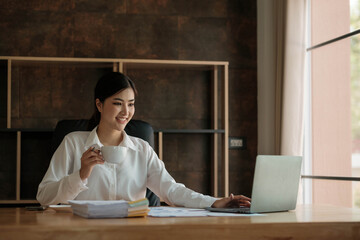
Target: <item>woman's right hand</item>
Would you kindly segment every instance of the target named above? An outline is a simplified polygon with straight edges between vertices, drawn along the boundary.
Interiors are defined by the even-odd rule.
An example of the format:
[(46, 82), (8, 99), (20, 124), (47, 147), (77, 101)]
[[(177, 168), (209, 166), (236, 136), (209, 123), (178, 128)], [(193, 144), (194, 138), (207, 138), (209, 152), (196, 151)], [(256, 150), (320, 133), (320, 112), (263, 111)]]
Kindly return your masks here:
[(241, 195), (236, 195), (230, 194), (230, 196), (229, 197), (225, 197), (217, 200), (213, 203), (212, 207), (219, 208), (237, 208), (242, 206), (243, 207), (250, 207), (251, 205), (251, 199), (245, 196)]
[(80, 177), (83, 181), (89, 177), (92, 171), (93, 167), (97, 164), (104, 164), (104, 160), (101, 154), (100, 155), (100, 150), (95, 150), (95, 147), (91, 147), (86, 151), (84, 152), (81, 158), (81, 162)]

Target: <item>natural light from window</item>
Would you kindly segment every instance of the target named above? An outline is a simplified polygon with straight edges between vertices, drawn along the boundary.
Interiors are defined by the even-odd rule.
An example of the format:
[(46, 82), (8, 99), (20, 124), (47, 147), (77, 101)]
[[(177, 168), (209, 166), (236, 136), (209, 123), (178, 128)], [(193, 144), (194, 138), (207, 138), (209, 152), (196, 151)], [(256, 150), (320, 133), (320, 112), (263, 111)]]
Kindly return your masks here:
[[(352, 177), (360, 177), (360, 34), (351, 37), (351, 103), (352, 125)], [(354, 31), (360, 29), (360, 0), (350, 0), (350, 31)], [(353, 184), (353, 206), (359, 208), (360, 208), (360, 182), (354, 181)]]
[[(308, 15), (307, 72), (305, 103), (304, 165), (303, 172), (305, 176), (303, 183), (303, 197), (304, 203), (321, 204), (327, 204), (350, 207), (354, 206), (360, 207), (360, 187), (352, 177), (360, 178), (360, 161), (357, 168), (356, 159), (352, 160), (356, 141), (356, 132), (358, 132), (359, 146), (358, 151), (360, 157), (360, 75), (356, 76), (360, 71), (360, 52), (350, 47), (356, 45), (360, 50), (359, 41), (354, 42), (355, 35), (349, 38), (344, 35), (360, 27), (350, 23), (359, 24), (359, 12), (360, 0), (350, 0), (346, 1), (340, 0), (308, 0)], [(358, 123), (358, 131), (354, 123)], [(359, 173), (354, 172), (358, 167)], [(356, 109), (359, 117), (356, 117)]]

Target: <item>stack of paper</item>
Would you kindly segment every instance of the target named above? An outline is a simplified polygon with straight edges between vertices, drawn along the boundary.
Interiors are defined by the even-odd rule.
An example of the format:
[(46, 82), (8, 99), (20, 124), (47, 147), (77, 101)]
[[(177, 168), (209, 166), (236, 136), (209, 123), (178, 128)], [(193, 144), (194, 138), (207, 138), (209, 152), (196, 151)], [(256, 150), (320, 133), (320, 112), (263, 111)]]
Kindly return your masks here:
[(87, 218), (115, 218), (134, 217), (147, 216), (149, 210), (148, 206), (149, 204), (148, 200), (145, 198), (136, 201), (132, 201), (118, 200), (113, 201), (79, 200), (72, 200), (68, 201), (70, 204), (74, 214)]

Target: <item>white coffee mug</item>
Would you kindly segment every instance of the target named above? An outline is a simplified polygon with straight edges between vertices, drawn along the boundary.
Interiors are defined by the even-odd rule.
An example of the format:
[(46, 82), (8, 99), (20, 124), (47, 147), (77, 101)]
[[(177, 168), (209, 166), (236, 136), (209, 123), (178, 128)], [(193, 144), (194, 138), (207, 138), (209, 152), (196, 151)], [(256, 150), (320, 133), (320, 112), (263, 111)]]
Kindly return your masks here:
[(101, 152), (105, 161), (111, 163), (117, 164), (121, 163), (125, 159), (127, 152), (128, 148), (120, 146), (104, 146), (102, 147), (101, 148)]

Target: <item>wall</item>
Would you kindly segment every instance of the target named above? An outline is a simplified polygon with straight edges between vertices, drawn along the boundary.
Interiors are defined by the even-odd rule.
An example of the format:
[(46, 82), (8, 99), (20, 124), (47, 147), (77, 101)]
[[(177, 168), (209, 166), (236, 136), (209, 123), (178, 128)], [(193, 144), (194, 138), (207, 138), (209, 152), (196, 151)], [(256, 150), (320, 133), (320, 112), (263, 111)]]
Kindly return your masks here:
[[(230, 136), (245, 136), (248, 147), (244, 150), (230, 150), (230, 192), (250, 195), (254, 164), (257, 151), (257, 56), (256, 33), (256, 1), (220, 0), (181, 1), (175, 0), (140, 0), (136, 1), (124, 0), (115, 1), (87, 0), (46, 1), (40, 0), (19, 1), (2, 0), (0, 6), (0, 55), (5, 56), (85, 57), (109, 58), (168, 59), (229, 61), (230, 91)], [(103, 72), (86, 69), (79, 70), (74, 74), (68, 66), (60, 68), (50, 66), (48, 69), (19, 71), (15, 65), (14, 70), (12, 122), (14, 127), (36, 128), (40, 127), (53, 128), (58, 120), (64, 118), (88, 118), (92, 113), (92, 90), (96, 79)], [(210, 86), (207, 81), (209, 74), (205, 72), (200, 74), (190, 71), (172, 72), (164, 70), (142, 72), (129, 72), (140, 90), (135, 117), (150, 122), (154, 128), (192, 128), (208, 126), (211, 122), (208, 101), (210, 97)], [(209, 136), (169, 135), (163, 139), (168, 143), (164, 147), (164, 161), (169, 171), (177, 180), (198, 191), (210, 194), (209, 157), (205, 150), (209, 145)], [(4, 122), (6, 111), (1, 103), (0, 119), (1, 128), (5, 127)], [(196, 144), (184, 144), (191, 138)], [(5, 80), (1, 79), (1, 88), (6, 86)], [(5, 101), (4, 92), (1, 89), (1, 100)], [(25, 82), (19, 80), (30, 79)]]

